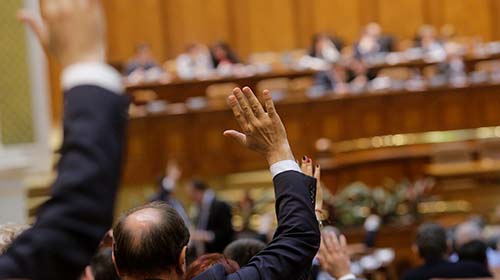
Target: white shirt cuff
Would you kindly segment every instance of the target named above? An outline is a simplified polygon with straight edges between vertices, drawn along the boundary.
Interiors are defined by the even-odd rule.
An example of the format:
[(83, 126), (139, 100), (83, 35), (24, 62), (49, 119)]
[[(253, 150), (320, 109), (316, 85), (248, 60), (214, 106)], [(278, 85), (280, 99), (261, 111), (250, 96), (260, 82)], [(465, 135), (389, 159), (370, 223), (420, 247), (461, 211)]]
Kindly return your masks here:
[(122, 79), (119, 73), (112, 67), (105, 63), (93, 62), (84, 62), (71, 65), (65, 68), (62, 74), (62, 86), (65, 91), (78, 86), (89, 85), (98, 86), (118, 94), (122, 94), (123, 90)]
[(339, 278), (337, 279), (339, 280), (355, 280), (356, 278), (356, 276), (352, 274), (348, 274), (343, 276)]
[(271, 165), (270, 170), (273, 177), (273, 178), (279, 174), (288, 171), (294, 171), (301, 172), (300, 168), (296, 162), (292, 160), (283, 160), (285, 161), (280, 161)]

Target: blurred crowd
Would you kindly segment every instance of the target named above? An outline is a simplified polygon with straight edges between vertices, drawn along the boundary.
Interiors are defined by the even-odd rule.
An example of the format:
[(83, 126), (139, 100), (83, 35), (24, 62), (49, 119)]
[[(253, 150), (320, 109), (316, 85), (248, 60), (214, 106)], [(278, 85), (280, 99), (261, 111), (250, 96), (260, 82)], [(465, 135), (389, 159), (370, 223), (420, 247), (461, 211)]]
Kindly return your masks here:
[[(317, 72), (314, 84), (310, 91), (313, 95), (328, 91), (341, 94), (392, 89), (420, 90), (429, 86), (441, 86), (450, 84), (459, 87), (472, 83), (481, 83), (491, 80), (500, 81), (500, 65), (497, 61), (480, 65), (477, 69), (468, 69), (467, 59), (487, 57), (500, 54), (500, 43), (492, 42), (484, 42), (480, 37), (458, 37), (452, 25), (445, 25), (438, 31), (434, 26), (422, 25), (417, 31), (413, 40), (398, 40), (394, 36), (384, 33), (380, 25), (372, 21), (363, 28), (358, 39), (351, 45), (346, 45), (342, 39), (332, 34), (320, 33), (314, 35), (308, 50), (296, 50), (279, 53), (252, 53), (246, 62), (238, 57), (226, 42), (217, 42), (210, 46), (199, 43), (192, 43), (185, 47), (185, 51), (174, 60), (160, 64), (154, 59), (150, 45), (146, 43), (139, 44), (136, 48), (136, 54), (125, 66), (124, 74), (129, 84), (158, 81), (167, 83), (174, 79), (190, 80), (195, 79), (203, 80), (224, 77), (242, 77), (282, 70), (302, 70), (309, 69)], [(424, 67), (418, 63), (430, 66)]]

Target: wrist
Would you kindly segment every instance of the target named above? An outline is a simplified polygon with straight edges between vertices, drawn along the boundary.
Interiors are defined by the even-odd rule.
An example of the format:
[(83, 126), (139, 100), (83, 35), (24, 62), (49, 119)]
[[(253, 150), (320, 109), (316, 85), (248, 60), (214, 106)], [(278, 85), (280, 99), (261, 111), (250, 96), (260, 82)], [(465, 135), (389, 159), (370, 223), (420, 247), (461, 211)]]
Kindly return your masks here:
[(290, 160), (295, 161), (292, 151), (288, 142), (286, 142), (276, 149), (271, 151), (266, 155), (266, 159), (268, 162), (269, 166), (271, 166), (276, 163), (282, 161), (286, 160)]

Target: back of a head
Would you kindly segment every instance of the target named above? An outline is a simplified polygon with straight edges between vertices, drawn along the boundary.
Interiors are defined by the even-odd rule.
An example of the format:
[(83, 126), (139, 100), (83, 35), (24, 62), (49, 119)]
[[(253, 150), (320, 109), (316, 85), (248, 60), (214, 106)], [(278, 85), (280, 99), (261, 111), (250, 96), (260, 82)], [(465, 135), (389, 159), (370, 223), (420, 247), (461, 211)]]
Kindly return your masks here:
[(111, 248), (103, 248), (93, 256), (90, 263), (91, 269), (95, 280), (116, 280), (120, 279), (116, 272), (115, 268), (112, 261), (112, 252)]
[(155, 202), (133, 209), (124, 215), (118, 222), (113, 229), (114, 239), (114, 245), (113, 249), (115, 264), (121, 276), (126, 275), (134, 277), (153, 277), (160, 274), (171, 273), (181, 274), (184, 270), (180, 265), (180, 257), (184, 248), (189, 242), (189, 232), (182, 219), (175, 210), (166, 204), (161, 202)]
[(227, 275), (231, 274), (239, 270), (240, 266), (235, 261), (225, 257), (224, 255), (217, 253), (213, 253), (211, 254), (207, 254), (201, 256), (192, 263), (189, 267), (185, 275), (185, 280), (190, 280), (194, 278), (215, 265), (220, 264), (224, 267), (226, 274)]
[(239, 265), (241, 267), (249, 263), (250, 259), (257, 254), (266, 247), (265, 243), (259, 240), (253, 239), (240, 239), (231, 243), (225, 248), (224, 253), (225, 256), (237, 262)]
[(8, 224), (0, 225), (0, 255), (4, 253), (8, 248), (13, 241), (23, 232), (30, 227), (26, 225), (17, 224), (9, 223)]
[(428, 224), (424, 224), (419, 227), (416, 238), (416, 245), (417, 245), (420, 257), (427, 260), (432, 259), (438, 259), (443, 258), (446, 253), (448, 248), (446, 231), (441, 225), (435, 224), (430, 223)]
[(487, 247), (486, 243), (480, 240), (472, 240), (461, 246), (457, 251), (460, 261), (468, 261), (477, 262), (483, 264), (487, 266), (488, 264), (486, 252), (487, 251)]

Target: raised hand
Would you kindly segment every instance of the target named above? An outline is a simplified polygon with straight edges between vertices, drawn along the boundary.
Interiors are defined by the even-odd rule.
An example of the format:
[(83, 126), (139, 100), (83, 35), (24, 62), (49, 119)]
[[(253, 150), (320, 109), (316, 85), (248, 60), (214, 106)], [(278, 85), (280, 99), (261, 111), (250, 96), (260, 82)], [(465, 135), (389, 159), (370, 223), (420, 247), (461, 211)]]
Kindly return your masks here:
[(172, 179), (175, 182), (177, 182), (180, 178), (182, 174), (182, 170), (180, 168), (178, 163), (174, 160), (170, 160), (168, 163), (165, 172), (166, 170), (166, 175), (167, 177)]
[(350, 268), (351, 263), (347, 248), (347, 243), (346, 239), (344, 235), (341, 235), (339, 239), (335, 233), (336, 232), (331, 231), (329, 232), (323, 232), (322, 237), (321, 244), (317, 258), (323, 270), (324, 270), (337, 279), (342, 277), (351, 273)]
[(283, 160), (294, 160), (294, 158), (289, 144), (284, 126), (276, 110), (269, 91), (265, 90), (262, 92), (261, 99), (265, 107), (263, 107), (259, 100), (248, 86), (242, 89), (236, 87), (233, 91), (233, 94), (228, 97), (228, 103), (242, 131), (230, 130), (225, 131), (224, 135), (232, 138), (246, 147), (259, 153), (264, 155), (270, 165)]
[(317, 219), (319, 221), (323, 220), (323, 194), (322, 189), (320, 184), (321, 176), (321, 169), (319, 164), (313, 167), (312, 159), (304, 155), (301, 162), (301, 169), (304, 174), (315, 178), (317, 182), (315, 210)]
[(43, 0), (40, 5), (42, 17), (36, 15), (25, 10), (18, 11), (18, 19), (32, 29), (47, 54), (52, 56), (61, 63), (62, 67), (81, 62), (105, 62), (105, 50), (106, 46), (105, 33), (105, 20), (101, 5), (100, 0)]

